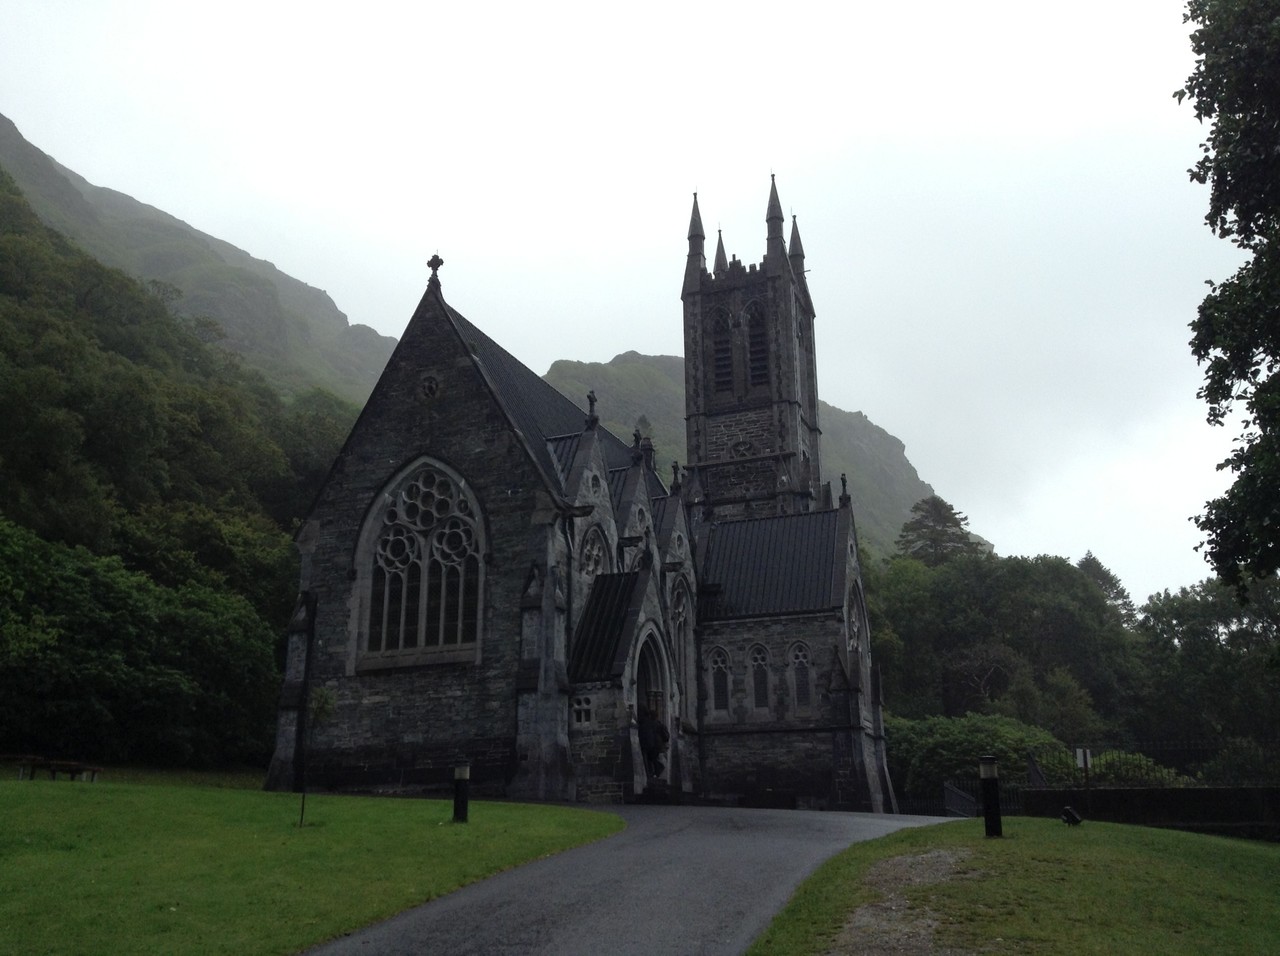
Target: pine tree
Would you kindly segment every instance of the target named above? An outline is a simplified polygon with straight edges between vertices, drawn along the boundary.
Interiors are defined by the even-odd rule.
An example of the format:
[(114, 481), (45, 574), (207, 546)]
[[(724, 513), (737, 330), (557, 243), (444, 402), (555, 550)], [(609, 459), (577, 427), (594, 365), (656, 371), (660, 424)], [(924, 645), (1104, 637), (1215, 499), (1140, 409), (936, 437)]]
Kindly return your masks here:
[(921, 500), (911, 507), (911, 517), (903, 526), (897, 542), (898, 552), (904, 556), (916, 559), (931, 567), (935, 567), (958, 555), (981, 553), (981, 546), (971, 538), (967, 530), (968, 520), (966, 516), (956, 511), (953, 506), (937, 495), (932, 495)]

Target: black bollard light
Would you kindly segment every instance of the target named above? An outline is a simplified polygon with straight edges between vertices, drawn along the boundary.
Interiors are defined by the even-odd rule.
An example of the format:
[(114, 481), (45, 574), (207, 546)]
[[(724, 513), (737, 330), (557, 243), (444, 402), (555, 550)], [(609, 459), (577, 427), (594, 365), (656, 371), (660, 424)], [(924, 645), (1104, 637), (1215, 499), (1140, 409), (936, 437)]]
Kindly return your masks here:
[(997, 758), (992, 755), (981, 756), (979, 767), (985, 819), (985, 833), (987, 837), (1002, 837), (1002, 833)]
[(466, 760), (455, 765), (454, 772), (454, 799), (453, 822), (458, 823), (468, 823), (468, 811), (470, 764)]

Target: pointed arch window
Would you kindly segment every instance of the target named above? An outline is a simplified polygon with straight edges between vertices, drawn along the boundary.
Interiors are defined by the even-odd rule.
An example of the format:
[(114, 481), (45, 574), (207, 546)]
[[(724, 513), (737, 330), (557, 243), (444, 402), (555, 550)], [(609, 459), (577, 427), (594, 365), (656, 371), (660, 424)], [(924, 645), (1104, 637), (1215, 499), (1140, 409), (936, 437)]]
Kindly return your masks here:
[(727, 653), (721, 648), (715, 648), (709, 658), (711, 710), (725, 715), (729, 710), (729, 659)]
[(809, 647), (803, 643), (798, 643), (791, 646), (789, 654), (794, 698), (794, 703), (797, 710), (806, 710), (810, 708), (812, 703), (812, 680)]
[(367, 568), (368, 602), (361, 665), (374, 667), (424, 662), (432, 659), (473, 660), (480, 635), (484, 569), (482, 559), (483, 527), (477, 502), (458, 476), (435, 462), (416, 466), (384, 496), (382, 509), (370, 517), (363, 541), (372, 538)]
[(690, 632), (691, 618), (689, 592), (682, 580), (674, 588), (671, 605), (671, 630), (675, 645), (675, 654), (678, 670), (678, 680), (681, 686), (685, 686), (686, 675), (685, 668), (689, 658), (688, 651), (692, 644)]
[(761, 645), (755, 645), (750, 652), (750, 661), (753, 697), (753, 705), (756, 710), (769, 708), (769, 677), (768, 668), (769, 662), (767, 650)]

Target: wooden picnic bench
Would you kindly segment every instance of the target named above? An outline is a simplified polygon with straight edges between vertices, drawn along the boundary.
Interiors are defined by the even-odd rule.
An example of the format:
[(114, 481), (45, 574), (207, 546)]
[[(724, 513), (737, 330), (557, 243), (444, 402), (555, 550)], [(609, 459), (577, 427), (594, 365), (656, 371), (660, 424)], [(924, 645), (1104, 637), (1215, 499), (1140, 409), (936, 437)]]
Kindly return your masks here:
[(93, 783), (104, 768), (75, 761), (49, 759), (38, 755), (0, 755), (0, 763), (16, 763), (18, 767), (18, 779), (35, 779), (37, 771), (47, 771), (52, 779), (57, 779), (59, 772), (72, 780), (85, 780)]

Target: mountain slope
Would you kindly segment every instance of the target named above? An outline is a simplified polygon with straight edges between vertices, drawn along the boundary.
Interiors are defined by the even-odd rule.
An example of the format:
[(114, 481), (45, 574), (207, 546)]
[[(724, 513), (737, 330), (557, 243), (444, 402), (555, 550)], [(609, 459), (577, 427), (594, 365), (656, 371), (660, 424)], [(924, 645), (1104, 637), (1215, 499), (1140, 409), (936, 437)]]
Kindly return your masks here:
[[(897, 536), (914, 503), (934, 493), (906, 458), (904, 444), (858, 412), (847, 412), (820, 401), (823, 480), (831, 482), (834, 494), (839, 494), (841, 473), (847, 474), (861, 543), (875, 555), (886, 556), (894, 551)], [(645, 356), (633, 351), (620, 354), (608, 363), (590, 363), (562, 360), (553, 363), (544, 378), (571, 399), (585, 406), (587, 392), (594, 390), (598, 399), (597, 411), (604, 425), (625, 438), (638, 427), (654, 441), (659, 461), (686, 460), (683, 358), (672, 356)]]
[(171, 285), (177, 290), (176, 308), (186, 315), (214, 320), (225, 337), (222, 344), (242, 356), (249, 365), (269, 374), (284, 391), (296, 393), (318, 385), (359, 403), (368, 396), (396, 341), (360, 324), (353, 327), (327, 294), (279, 271), (275, 266), (196, 229), (170, 215), (113, 190), (95, 186), (28, 143), (11, 121), (0, 115), (0, 166), (8, 171), (41, 220), (69, 238), (100, 261), (141, 278)]

